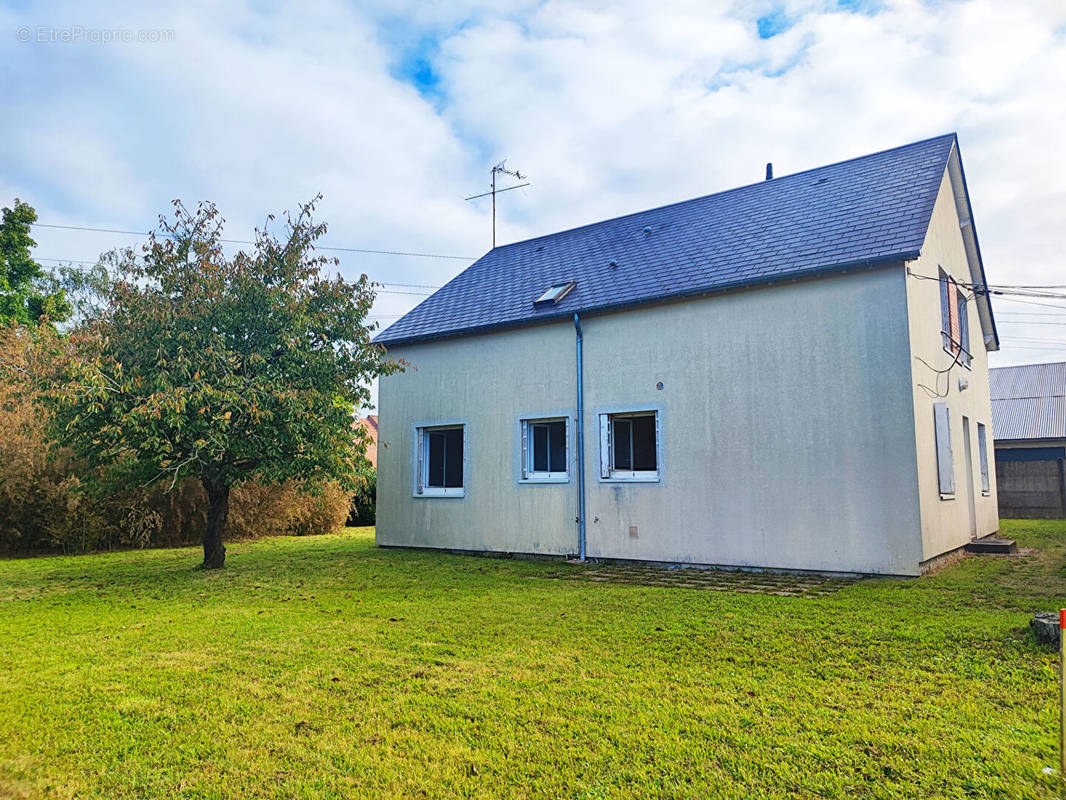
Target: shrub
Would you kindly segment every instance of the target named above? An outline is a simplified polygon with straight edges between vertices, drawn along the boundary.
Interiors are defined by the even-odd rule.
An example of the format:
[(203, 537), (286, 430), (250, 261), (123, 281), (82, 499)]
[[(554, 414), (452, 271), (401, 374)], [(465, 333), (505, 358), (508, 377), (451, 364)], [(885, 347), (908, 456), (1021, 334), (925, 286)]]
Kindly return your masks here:
[[(174, 546), (201, 542), (207, 515), (207, 496), (199, 481), (192, 479), (101, 496), (86, 492), (83, 480), (90, 467), (48, 439), (46, 414), (36, 401), (33, 378), (36, 361), (48, 357), (49, 331), (32, 332), (16, 326), (0, 326), (0, 553), (53, 551), (78, 553), (124, 546)], [(279, 484), (246, 483), (234, 489), (227, 532), (230, 538), (252, 538), (269, 535), (308, 535), (333, 532), (344, 524), (351, 507), (351, 495), (330, 481), (311, 489), (294, 480)]]
[(312, 535), (334, 532), (344, 524), (350, 507), (350, 495), (333, 482), (326, 482), (311, 489), (297, 481), (288, 481), (281, 484), (262, 485), (257, 483), (245, 483), (234, 489), (227, 527), (232, 538), (252, 538), (265, 535)]
[(0, 326), (0, 549), (7, 551), (31, 551), (55, 549), (67, 552), (79, 552), (91, 546), (90, 542), (107, 540), (117, 533), (104, 514), (81, 501), (75, 494), (78, 483), (69, 451), (52, 446), (45, 434), (46, 419), (34, 401), (33, 381), (34, 365), (44, 348), (40, 339), (25, 328), (13, 325)]
[(313, 493), (302, 492), (301, 513), (293, 520), (292, 533), (301, 536), (335, 532), (342, 528), (345, 524), (351, 510), (352, 493), (345, 491), (335, 482), (326, 482)]
[(350, 514), (347, 521), (349, 525), (358, 526), (371, 526), (376, 524), (376, 470), (371, 469), (363, 479), (352, 498)]

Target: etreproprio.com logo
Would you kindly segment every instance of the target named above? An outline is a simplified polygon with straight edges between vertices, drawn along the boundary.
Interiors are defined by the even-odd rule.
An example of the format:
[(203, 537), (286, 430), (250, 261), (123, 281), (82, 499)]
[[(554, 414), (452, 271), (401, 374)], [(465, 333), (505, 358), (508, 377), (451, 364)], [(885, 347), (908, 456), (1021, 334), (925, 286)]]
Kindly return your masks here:
[(166, 43), (175, 41), (175, 32), (171, 29), (96, 28), (78, 25), (64, 26), (22, 26), (16, 29), (16, 38), (19, 42), (30, 43), (77, 43), (84, 42), (103, 45), (115, 43)]

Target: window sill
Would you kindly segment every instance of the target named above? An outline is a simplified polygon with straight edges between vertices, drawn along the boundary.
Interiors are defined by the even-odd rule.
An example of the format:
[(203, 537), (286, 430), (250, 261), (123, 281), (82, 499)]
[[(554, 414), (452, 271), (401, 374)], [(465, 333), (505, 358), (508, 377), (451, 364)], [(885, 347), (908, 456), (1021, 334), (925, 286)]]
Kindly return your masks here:
[(942, 501), (949, 500), (953, 500), (957, 497), (953, 494), (944, 494), (940, 494), (940, 498)]
[(990, 491), (982, 491), (981, 494), (984, 497), (990, 497), (991, 495)]
[[(972, 356), (968, 356), (964, 355), (958, 358), (957, 364), (972, 372)], [(953, 359), (956, 359), (956, 354), (949, 349), (945, 348), (944, 352)]]
[[(958, 364), (972, 371), (972, 354), (966, 350), (960, 347), (961, 352), (958, 356)], [(953, 359), (956, 359), (956, 354), (952, 348), (948, 335), (942, 332), (942, 348), (945, 353)]]
[(565, 484), (570, 482), (569, 475), (556, 475), (546, 474), (540, 475), (534, 474), (525, 478), (519, 479), (519, 483), (523, 485), (536, 484)]
[(613, 471), (609, 477), (599, 479), (601, 483), (660, 483), (660, 476), (658, 472), (625, 472)]
[(463, 488), (425, 488), (421, 493), (415, 492), (413, 496), (417, 498), (461, 498), (465, 497), (465, 487)]

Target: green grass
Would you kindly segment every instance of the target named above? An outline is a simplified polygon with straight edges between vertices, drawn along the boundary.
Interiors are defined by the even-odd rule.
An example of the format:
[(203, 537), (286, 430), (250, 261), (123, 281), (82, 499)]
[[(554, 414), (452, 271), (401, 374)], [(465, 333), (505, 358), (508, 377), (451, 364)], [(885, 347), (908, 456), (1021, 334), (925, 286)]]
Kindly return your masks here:
[(1058, 789), (1040, 769), (1057, 763), (1057, 658), (1035, 645), (1026, 630), (1030, 612), (1066, 606), (1066, 523), (1004, 522), (1004, 531), (1040, 553), (1024, 558), (973, 558), (925, 580), (865, 580), (816, 598), (551, 579), (559, 564), (375, 549), (369, 528), (329, 537), (276, 539), (231, 544), (227, 570), (198, 572), (192, 548), (0, 561), (0, 797), (159, 798), (294, 798), (467, 797), (488, 798), (1053, 797)]

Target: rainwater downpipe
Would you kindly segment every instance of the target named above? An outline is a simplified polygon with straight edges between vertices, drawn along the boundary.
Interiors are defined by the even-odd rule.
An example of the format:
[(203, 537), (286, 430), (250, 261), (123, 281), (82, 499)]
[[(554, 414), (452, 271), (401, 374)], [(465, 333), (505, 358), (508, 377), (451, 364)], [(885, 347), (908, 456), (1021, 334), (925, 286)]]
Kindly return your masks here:
[(583, 332), (580, 318), (578, 313), (574, 313), (574, 321), (576, 336), (576, 364), (577, 394), (576, 429), (578, 505), (579, 509), (578, 518), (578, 555), (581, 562), (586, 561), (586, 520), (585, 497), (584, 427), (583, 368)]

